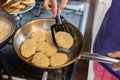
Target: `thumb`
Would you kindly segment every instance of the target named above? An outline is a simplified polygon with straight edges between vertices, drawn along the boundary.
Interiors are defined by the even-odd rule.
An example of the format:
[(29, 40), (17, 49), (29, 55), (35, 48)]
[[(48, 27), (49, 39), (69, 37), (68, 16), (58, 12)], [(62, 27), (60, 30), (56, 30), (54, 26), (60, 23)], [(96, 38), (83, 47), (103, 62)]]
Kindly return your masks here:
[(115, 62), (112, 66), (112, 69), (116, 71), (116, 70), (120, 70), (120, 62), (116, 63)]
[(108, 56), (114, 58), (120, 58), (120, 51), (115, 51), (117, 52), (108, 53)]

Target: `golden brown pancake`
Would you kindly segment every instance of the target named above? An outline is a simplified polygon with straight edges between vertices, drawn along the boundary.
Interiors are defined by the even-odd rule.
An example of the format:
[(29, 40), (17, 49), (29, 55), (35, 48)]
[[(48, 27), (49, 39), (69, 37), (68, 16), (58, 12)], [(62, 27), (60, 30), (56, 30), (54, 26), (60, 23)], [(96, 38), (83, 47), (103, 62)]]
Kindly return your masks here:
[(9, 0), (5, 3), (4, 8), (4, 10), (8, 12), (17, 12), (21, 10), (24, 10), (30, 6), (34, 3), (34, 0)]
[(21, 0), (12, 0), (6, 5), (10, 7), (14, 7), (20, 4)]
[(56, 54), (57, 50), (55, 47), (48, 42), (39, 42), (38, 44), (37, 42), (36, 51), (40, 52), (38, 51), (44, 52), (45, 55), (49, 57), (54, 56), (52, 55)]
[(26, 8), (27, 6), (21, 3), (20, 4), (15, 6), (15, 8), (19, 8), (21, 10)]
[(68, 56), (64, 53), (57, 53), (51, 57), (50, 60), (50, 66), (54, 67), (55, 66), (60, 66), (64, 64), (68, 61)]
[(32, 32), (31, 37), (33, 39), (37, 42), (45, 41), (46, 40), (46, 36), (45, 32), (44, 32), (40, 30), (38, 31)]
[(21, 55), (26, 58), (28, 58), (32, 56), (36, 51), (36, 42), (34, 40), (30, 39), (26, 39), (21, 46), (20, 51), (21, 49)]
[(67, 48), (67, 49), (71, 48), (74, 42), (74, 39), (73, 38), (69, 33), (60, 31), (56, 33), (55, 36), (56, 41), (58, 45), (59, 46), (63, 48)]
[(31, 62), (35, 65), (41, 67), (48, 67), (49, 65), (49, 59), (44, 53), (40, 52), (36, 53), (35, 54), (33, 57), (33, 58)]
[(27, 6), (31, 6), (34, 2), (34, 0), (21, 0), (21, 3), (27, 5)]
[(10, 12), (17, 12), (21, 9), (18, 8), (5, 6), (4, 9), (5, 11)]
[(57, 50), (54, 46), (50, 45), (49, 44), (49, 48), (48, 46), (44, 52), (45, 55), (49, 57), (50, 57), (56, 54)]
[(49, 47), (49, 43), (47, 42), (42, 41), (38, 43), (37, 43), (36, 47), (36, 51), (40, 51), (45, 52), (45, 50)]

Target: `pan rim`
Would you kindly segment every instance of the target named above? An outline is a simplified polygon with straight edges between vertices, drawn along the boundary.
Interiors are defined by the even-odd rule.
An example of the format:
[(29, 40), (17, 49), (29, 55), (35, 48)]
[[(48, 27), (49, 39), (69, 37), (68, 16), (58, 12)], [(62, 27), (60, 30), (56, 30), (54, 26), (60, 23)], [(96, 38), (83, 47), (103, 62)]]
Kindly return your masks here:
[(8, 13), (4, 11), (1, 11), (0, 13), (5, 15), (11, 19), (9, 20), (12, 24), (13, 26), (11, 31), (9, 35), (6, 35), (8, 36), (4, 39), (0, 41), (0, 44), (4, 44), (3, 43), (7, 41), (5, 40), (7, 40), (14, 34), (16, 27), (16, 22), (13, 16), (12, 16)]
[(20, 53), (17, 53), (15, 46), (15, 38), (20, 30), (24, 28), (24, 26), (29, 24), (33, 22), (33, 21), (44, 20), (50, 20), (48, 19), (55, 21), (54, 19), (48, 18), (36, 18), (38, 19), (34, 19), (22, 25), (16, 32), (13, 38), (13, 46), (17, 56), (24, 62), (36, 68), (41, 69), (57, 69), (65, 67), (69, 65), (78, 60), (79, 60), (79, 57), (80, 59), (82, 52), (83, 54), (84, 44), (84, 39), (82, 34), (78, 29), (79, 28), (77, 28), (73, 25), (70, 23), (71, 25), (75, 27), (77, 31), (79, 31), (79, 35), (81, 36), (82, 45), (81, 49), (79, 53), (73, 60), (69, 61), (66, 63), (60, 66), (50, 67), (44, 67), (36, 66), (30, 63), (29, 63), (21, 58), (21, 56), (17, 55)]

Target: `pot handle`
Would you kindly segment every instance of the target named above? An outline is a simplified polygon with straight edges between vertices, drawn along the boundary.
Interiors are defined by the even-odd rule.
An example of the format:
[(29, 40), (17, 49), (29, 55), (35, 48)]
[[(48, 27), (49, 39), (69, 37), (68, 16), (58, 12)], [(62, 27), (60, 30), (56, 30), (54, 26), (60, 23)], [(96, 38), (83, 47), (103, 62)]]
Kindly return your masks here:
[(105, 56), (93, 53), (88, 52), (84, 52), (80, 58), (80, 59), (91, 60), (95, 60), (100, 62), (107, 63), (111, 64), (119, 62), (120, 60), (112, 58)]

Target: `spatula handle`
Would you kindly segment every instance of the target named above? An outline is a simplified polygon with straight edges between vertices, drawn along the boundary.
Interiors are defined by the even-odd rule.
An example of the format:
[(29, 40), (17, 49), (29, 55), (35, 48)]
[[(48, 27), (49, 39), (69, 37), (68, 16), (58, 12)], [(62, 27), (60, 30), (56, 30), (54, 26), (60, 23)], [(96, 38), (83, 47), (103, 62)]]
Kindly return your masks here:
[(55, 16), (56, 24), (62, 24), (62, 23), (61, 19), (60, 14), (57, 14), (56, 18)]

